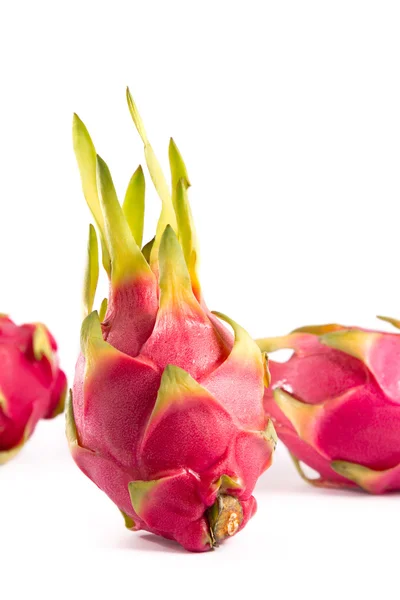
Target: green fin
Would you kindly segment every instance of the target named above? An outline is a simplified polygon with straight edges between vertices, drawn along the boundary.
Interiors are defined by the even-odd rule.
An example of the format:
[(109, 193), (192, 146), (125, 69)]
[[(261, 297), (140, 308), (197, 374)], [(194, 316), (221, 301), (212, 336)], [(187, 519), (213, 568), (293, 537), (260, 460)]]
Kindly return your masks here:
[(394, 318), (383, 316), (378, 315), (377, 318), (383, 321), (387, 322), (395, 327), (395, 328), (400, 329), (400, 320)]
[(174, 365), (167, 365), (164, 370), (161, 379), (156, 401), (151, 415), (148, 422), (148, 426), (152, 424), (153, 419), (168, 407), (174, 404), (178, 404), (187, 399), (188, 395), (203, 398), (209, 398), (211, 402), (214, 400), (213, 396), (194, 379), (191, 376), (188, 372)]
[(160, 308), (169, 307), (175, 303), (178, 305), (182, 302), (189, 302), (194, 299), (190, 277), (180, 244), (172, 227), (168, 225), (166, 228), (162, 237), (159, 252), (159, 268)]
[(330, 466), (335, 472), (349, 480), (352, 481), (367, 492), (378, 493), (379, 481), (385, 473), (387, 473), (391, 469), (384, 471), (377, 471), (358, 464), (345, 461), (336, 460), (332, 462)]
[(271, 374), (269, 368), (269, 361), (268, 356), (266, 352), (262, 352), (264, 371), (264, 385), (267, 389), (270, 385), (271, 381)]
[(157, 255), (161, 237), (167, 225), (170, 224), (175, 231), (177, 227), (176, 218), (168, 185), (165, 178), (157, 158), (148, 139), (142, 120), (128, 88), (126, 92), (127, 101), (130, 113), (137, 130), (143, 142), (146, 161), (149, 172), (155, 188), (161, 200), (162, 204), (161, 214), (157, 226), (155, 241), (152, 250), (152, 261), (157, 260)]
[(164, 478), (159, 480), (145, 481), (133, 481), (128, 484), (128, 487), (132, 506), (135, 512), (139, 517), (142, 515), (147, 497), (158, 485), (164, 481)]
[(381, 334), (373, 332), (369, 332), (356, 329), (347, 329), (326, 334), (321, 336), (320, 339), (321, 343), (331, 348), (336, 349), (355, 357), (362, 361), (366, 361), (368, 357), (369, 351), (375, 339), (381, 335)]
[(36, 325), (33, 335), (32, 345), (33, 343), (33, 352), (35, 359), (39, 361), (45, 356), (52, 365), (53, 358), (53, 353), (48, 335), (46, 330), (44, 326), (40, 323)]
[(122, 514), (126, 528), (130, 530), (134, 529), (136, 526), (135, 521), (128, 515), (123, 511), (121, 509), (120, 512)]
[(100, 322), (103, 322), (105, 318), (106, 312), (107, 312), (108, 302), (107, 298), (104, 298), (102, 301), (99, 312), (99, 318)]
[(266, 352), (269, 353), (284, 349), (295, 349), (296, 345), (296, 340), (301, 334), (297, 333), (294, 333), (283, 336), (279, 336), (266, 338), (257, 339), (256, 343), (262, 352)]
[(315, 325), (303, 326), (295, 329), (290, 333), (306, 333), (313, 334), (319, 336), (328, 333), (345, 329), (343, 326), (333, 323), (322, 325)]
[(84, 318), (92, 311), (94, 299), (96, 292), (99, 274), (98, 253), (98, 245), (96, 233), (94, 227), (90, 223), (89, 230), (89, 234), (87, 250), (87, 261), (84, 279), (84, 289), (83, 296)]
[(150, 264), (151, 252), (154, 242), (155, 238), (154, 236), (150, 241), (145, 244), (142, 249), (142, 253), (146, 260), (148, 264)]
[(132, 234), (138, 246), (142, 247), (142, 243), (145, 209), (145, 181), (143, 171), (140, 165), (131, 178), (126, 192), (123, 207), (123, 211)]
[(244, 489), (244, 483), (239, 477), (235, 476), (232, 477), (225, 474), (223, 474), (218, 480), (213, 483), (213, 489), (218, 491), (220, 493), (225, 493), (229, 490), (240, 489)]
[(100, 320), (97, 311), (92, 311), (84, 320), (81, 327), (81, 350), (86, 360), (86, 372), (90, 369), (92, 365), (100, 355), (115, 354), (119, 351), (106, 342), (103, 338)]
[(181, 243), (196, 297), (200, 298), (200, 285), (197, 271), (198, 267), (197, 262), (199, 253), (198, 248), (198, 243), (192, 215), (188, 198), (187, 190), (190, 184), (186, 166), (178, 149), (172, 137), (169, 146), (169, 159), (171, 172), (172, 200), (177, 220), (178, 236)]
[(273, 393), (275, 402), (284, 414), (292, 424), (297, 433), (301, 439), (313, 446), (313, 433), (315, 429), (315, 422), (324, 410), (324, 404), (317, 404), (313, 405), (304, 403), (298, 400), (291, 395), (280, 388), (276, 388)]
[(110, 257), (106, 243), (104, 221), (99, 200), (96, 176), (96, 150), (86, 127), (78, 116), (74, 113), (73, 122), (73, 144), (81, 178), (83, 192), (87, 203), (97, 225), (99, 229), (102, 249), (102, 262), (106, 271), (110, 276)]
[(240, 363), (251, 358), (252, 362), (255, 359), (259, 361), (264, 370), (264, 361), (263, 356), (256, 342), (251, 337), (246, 330), (233, 320), (222, 313), (213, 310), (212, 313), (222, 320), (228, 323), (233, 328), (235, 339), (233, 347), (231, 351), (231, 356), (237, 357)]
[(106, 164), (101, 157), (97, 156), (97, 178), (100, 202), (104, 216), (106, 237), (110, 253), (112, 268), (111, 278), (114, 285), (136, 277), (140, 273), (152, 273), (133, 237), (128, 224), (118, 200), (110, 172)]
[(273, 450), (275, 450), (277, 445), (278, 439), (275, 428), (271, 419), (268, 419), (267, 427), (263, 433), (263, 436), (268, 443), (272, 446)]
[(66, 435), (68, 442), (69, 446), (78, 445), (76, 425), (75, 423), (74, 416), (72, 401), (72, 390), (70, 390), (66, 404), (65, 416), (66, 420)]

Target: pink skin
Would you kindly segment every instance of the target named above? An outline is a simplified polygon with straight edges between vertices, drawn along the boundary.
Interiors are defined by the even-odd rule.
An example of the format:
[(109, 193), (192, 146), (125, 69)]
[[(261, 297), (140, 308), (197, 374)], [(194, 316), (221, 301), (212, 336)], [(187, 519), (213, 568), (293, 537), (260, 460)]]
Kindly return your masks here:
[(33, 352), (33, 335), (37, 325), (32, 324), (17, 326), (7, 317), (0, 317), (0, 362), (2, 366), (0, 373), (0, 393), (4, 400), (0, 404), (0, 463), (2, 458), (1, 454), (11, 450), (20, 444), (33, 433), (37, 423), (41, 418), (51, 418), (61, 411), (67, 384), (65, 374), (59, 369), (56, 357), (57, 344), (51, 334), (46, 330), (54, 354), (52, 364), (45, 355), (39, 360), (35, 359)]
[[(278, 436), (297, 459), (316, 470), (321, 476), (320, 484), (356, 487), (355, 482), (340, 475), (331, 468), (332, 461), (344, 461), (372, 469), (375, 476), (356, 482), (372, 494), (400, 488), (400, 335), (380, 332), (366, 332), (372, 342), (365, 346), (363, 360), (323, 344), (324, 337), (306, 333), (287, 336), (291, 341), (287, 346), (295, 348), (294, 355), (285, 363), (269, 362), (272, 381), (270, 388), (265, 390), (264, 405), (267, 414), (273, 420)], [(322, 405), (323, 409), (312, 423), (311, 430), (300, 437), (291, 421), (287, 418), (274, 400), (273, 390), (278, 388), (284, 390), (297, 400), (310, 405)]]
[[(154, 305), (154, 289), (149, 282), (149, 306), (138, 306), (136, 287), (144, 285), (138, 280), (122, 294), (115, 294), (112, 308), (108, 310), (103, 328), (103, 337), (117, 349), (97, 359), (91, 369), (85, 374), (85, 359), (82, 355), (78, 360), (73, 394), (73, 409), (78, 443), (72, 447), (73, 458), (84, 473), (97, 484), (134, 523), (133, 530), (143, 529), (176, 541), (190, 551), (205, 551), (211, 549), (206, 509), (213, 505), (219, 493), (218, 481), (223, 474), (237, 479), (237, 487), (223, 491), (240, 499), (244, 517), (241, 529), (255, 512), (256, 505), (252, 492), (258, 477), (271, 464), (272, 446), (259, 432), (265, 430), (267, 423), (263, 408), (263, 376), (262, 363), (241, 361), (231, 352), (233, 341), (231, 334), (208, 310), (193, 297), (189, 302), (178, 302), (164, 309)], [(167, 365), (174, 365), (186, 371), (202, 388), (179, 387), (177, 396), (152, 415), (164, 370)], [(129, 483), (135, 481), (156, 481), (157, 485), (147, 495), (139, 514), (133, 508), (128, 489)], [(139, 309), (146, 317), (144, 324), (154, 324), (145, 341), (142, 331), (124, 326), (118, 303), (122, 296), (124, 313), (131, 315), (132, 323), (136, 322), (135, 314)]]

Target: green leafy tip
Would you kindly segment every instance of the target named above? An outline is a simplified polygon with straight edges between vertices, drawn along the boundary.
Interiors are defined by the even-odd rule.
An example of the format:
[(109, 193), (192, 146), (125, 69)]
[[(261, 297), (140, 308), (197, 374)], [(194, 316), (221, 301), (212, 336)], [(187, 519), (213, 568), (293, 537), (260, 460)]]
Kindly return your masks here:
[(128, 185), (123, 205), (123, 211), (132, 234), (138, 246), (141, 248), (142, 244), (145, 210), (145, 180), (142, 168), (140, 165), (133, 175)]
[(108, 167), (103, 159), (97, 155), (97, 182), (101, 207), (103, 211), (106, 239), (110, 254), (112, 267), (111, 278), (113, 284), (118, 284), (126, 280), (134, 278), (140, 273), (146, 273), (152, 275), (151, 271), (139, 247), (133, 237), (127, 221), (118, 200), (110, 172)]
[(181, 247), (174, 231), (168, 224), (163, 234), (160, 245), (159, 256), (159, 275), (160, 297), (160, 308), (166, 307), (170, 307), (171, 303), (178, 305), (181, 301), (185, 302), (189, 302), (194, 299), (190, 277)]
[(94, 227), (90, 223), (87, 251), (87, 261), (84, 280), (84, 291), (83, 295), (84, 317), (86, 317), (92, 310), (97, 287), (99, 274), (98, 253), (98, 245), (96, 233)]
[(74, 113), (73, 122), (73, 146), (79, 169), (84, 196), (99, 230), (102, 249), (102, 259), (103, 265), (107, 273), (110, 274), (110, 259), (108, 250), (106, 245), (105, 234), (104, 221), (99, 199), (97, 187), (96, 172), (96, 150), (86, 127), (78, 116)]
[(155, 241), (152, 250), (152, 262), (157, 261), (158, 250), (161, 238), (166, 226), (169, 224), (176, 230), (177, 226), (176, 218), (168, 185), (158, 160), (149, 141), (144, 125), (136, 105), (127, 87), (126, 94), (128, 106), (132, 119), (144, 145), (144, 150), (147, 167), (154, 186), (162, 202), (162, 207), (160, 217), (157, 226)]

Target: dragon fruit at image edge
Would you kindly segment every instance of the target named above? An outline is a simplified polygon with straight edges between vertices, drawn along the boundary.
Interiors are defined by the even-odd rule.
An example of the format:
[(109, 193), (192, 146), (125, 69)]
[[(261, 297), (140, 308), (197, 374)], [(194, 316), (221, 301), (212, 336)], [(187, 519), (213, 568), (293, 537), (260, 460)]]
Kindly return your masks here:
[[(276, 441), (273, 425), (264, 415), (263, 395), (268, 376), (266, 358), (244, 329), (226, 316), (208, 311), (201, 292), (197, 273), (198, 251), (187, 194), (189, 181), (185, 165), (174, 142), (170, 140), (171, 193), (148, 139), (136, 107), (127, 90), (128, 106), (143, 143), (150, 176), (161, 199), (161, 213), (153, 240), (142, 248), (145, 182), (141, 166), (136, 170), (129, 183), (123, 205), (119, 204), (108, 167), (96, 152), (85, 125), (74, 115), (73, 138), (84, 194), (100, 234), (103, 265), (110, 281), (108, 302), (104, 299), (99, 313), (92, 310), (98, 279), (98, 244), (94, 227), (90, 227), (84, 302), (87, 314), (81, 329), (81, 354), (77, 363), (75, 381), (67, 413), (67, 434), (73, 458), (80, 468), (119, 508), (130, 530), (144, 530), (176, 541), (190, 551), (206, 551), (243, 528), (257, 508), (252, 492), (259, 476), (270, 466)], [(230, 324), (235, 336), (222, 324), (221, 320)]]
[(14, 457), (21, 449), (33, 432), (40, 418), (50, 419), (63, 412), (67, 383), (64, 373), (59, 369), (56, 352), (57, 348), (56, 342), (45, 326), (41, 324), (25, 324), (18, 327), (7, 315), (0, 315), (0, 465)]
[[(289, 450), (299, 473), (305, 480), (317, 486), (359, 488), (374, 494), (400, 489), (400, 334), (332, 325), (301, 327), (287, 336), (258, 340), (260, 350), (271, 352), (282, 349), (294, 349), (294, 354), (285, 363), (270, 360), (271, 388), (266, 390), (264, 401), (266, 413), (274, 422), (278, 436)], [(308, 478), (300, 465), (300, 461), (317, 471), (321, 477)], [(385, 317), (380, 318), (400, 328), (400, 321)]]

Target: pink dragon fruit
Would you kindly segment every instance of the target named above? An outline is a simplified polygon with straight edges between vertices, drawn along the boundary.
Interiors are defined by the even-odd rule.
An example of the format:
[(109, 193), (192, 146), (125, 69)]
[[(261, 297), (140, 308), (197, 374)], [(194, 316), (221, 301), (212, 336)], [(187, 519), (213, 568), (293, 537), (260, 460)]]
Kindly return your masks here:
[[(264, 385), (268, 374), (265, 357), (243, 328), (224, 315), (209, 312), (202, 297), (197, 272), (198, 250), (187, 194), (189, 182), (185, 165), (172, 139), (169, 148), (172, 195), (149, 142), (135, 104), (127, 90), (128, 106), (143, 143), (150, 176), (162, 201), (161, 214), (154, 239), (142, 248), (145, 184), (142, 168), (138, 168), (130, 180), (123, 205), (119, 204), (109, 170), (96, 152), (85, 126), (75, 114), (73, 129), (74, 143), (84, 194), (100, 233), (103, 264), (110, 280), (109, 302), (103, 301), (99, 316), (92, 308), (98, 279), (98, 249), (95, 229), (90, 227), (88, 261), (84, 298), (87, 316), (82, 325), (81, 340), (82, 354), (78, 360), (73, 391), (67, 412), (67, 434), (73, 458), (80, 468), (119, 508), (130, 530), (145, 530), (176, 541), (190, 551), (206, 551), (243, 528), (257, 507), (252, 491), (259, 476), (269, 467), (276, 441), (273, 425), (265, 416), (263, 408)], [(235, 337), (225, 328), (220, 319), (232, 327)]]
[[(301, 327), (285, 337), (267, 338), (257, 341), (261, 350), (270, 352), (287, 348), (295, 351), (286, 363), (270, 362), (272, 385), (265, 393), (264, 404), (266, 413), (274, 422), (278, 436), (288, 448), (300, 475), (308, 482), (318, 486), (361, 488), (368, 492), (377, 494), (400, 488), (400, 336), (396, 334), (332, 325)], [(300, 465), (300, 461), (317, 471), (320, 477), (308, 478)], [(399, 327), (400, 322), (386, 317), (379, 317)]]
[(56, 416), (64, 410), (64, 402), (67, 385), (65, 374), (59, 369), (56, 354), (57, 346), (55, 340), (43, 324), (26, 324), (18, 327), (7, 315), (0, 315), (0, 464), (4, 464), (18, 453), (33, 432), (38, 421), (42, 418), (48, 419)]

